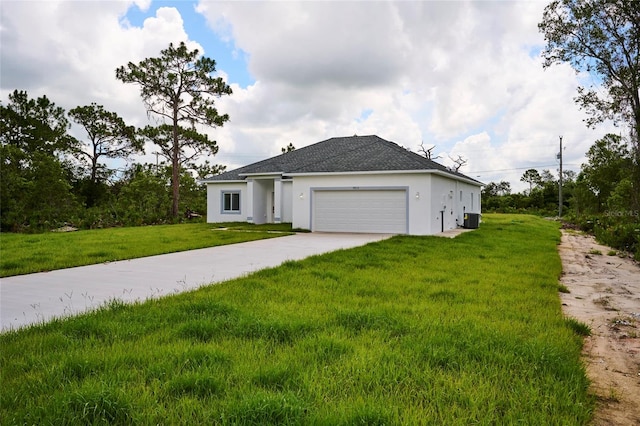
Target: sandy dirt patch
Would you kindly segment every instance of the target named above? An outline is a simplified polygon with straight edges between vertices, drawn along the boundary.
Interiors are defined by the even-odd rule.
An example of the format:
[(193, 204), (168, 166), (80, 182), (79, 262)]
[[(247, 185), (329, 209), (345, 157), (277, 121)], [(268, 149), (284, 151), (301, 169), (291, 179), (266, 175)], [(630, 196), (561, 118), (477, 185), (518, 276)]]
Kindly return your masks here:
[(560, 281), (570, 292), (561, 294), (564, 313), (590, 326), (592, 335), (585, 340), (583, 355), (588, 376), (591, 381), (591, 391), (597, 398), (598, 403), (594, 419), (594, 425), (640, 425), (640, 266), (631, 259), (612, 255), (612, 249), (596, 243), (593, 237), (569, 230), (563, 230), (559, 251), (563, 266), (563, 274)]

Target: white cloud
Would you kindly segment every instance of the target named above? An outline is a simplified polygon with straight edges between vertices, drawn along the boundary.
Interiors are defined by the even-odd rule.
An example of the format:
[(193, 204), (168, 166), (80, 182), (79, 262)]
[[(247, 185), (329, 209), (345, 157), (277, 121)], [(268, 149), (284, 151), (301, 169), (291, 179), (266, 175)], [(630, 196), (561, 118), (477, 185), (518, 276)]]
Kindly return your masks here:
[[(577, 81), (575, 73), (567, 66), (544, 70), (537, 54), (545, 43), (537, 28), (545, 2), (341, 2), (257, 3), (200, 1), (199, 10), (208, 18), (210, 25), (248, 55), (251, 73), (258, 82), (242, 94), (230, 111), (244, 131), (231, 136), (244, 142), (235, 144), (238, 154), (248, 147), (281, 144), (298, 134), (304, 145), (330, 136), (374, 133), (414, 150), (423, 141), (445, 155), (442, 161), (449, 164), (448, 154), (470, 159), (463, 171), (478, 171), (491, 180), (510, 180), (517, 189), (523, 168), (543, 166), (554, 169), (558, 135), (564, 134), (576, 148), (570, 152), (569, 163), (578, 164), (583, 153), (605, 130), (591, 131), (584, 127), (581, 113), (573, 102)], [(361, 116), (363, 111), (371, 111), (365, 118)]]
[[(256, 83), (245, 88), (233, 85), (233, 96), (218, 99), (217, 108), (232, 118), (223, 128), (207, 131), (217, 140), (221, 150), (214, 160), (235, 167), (274, 155), (291, 142), (298, 148), (330, 137), (357, 134), (375, 134), (416, 151), (420, 143), (437, 146), (434, 151), (470, 159), (462, 171), (483, 171), (481, 180), (510, 180), (515, 187), (525, 167), (554, 164), (558, 135), (565, 135), (567, 164), (580, 164), (588, 147), (611, 126), (592, 131), (584, 128), (583, 115), (573, 103), (578, 77), (567, 65), (544, 70), (536, 54), (545, 44), (536, 27), (546, 2), (235, 2), (201, 1), (197, 7), (213, 29), (209, 37), (221, 37), (246, 55), (249, 70)], [(66, 109), (96, 101), (119, 114), (138, 127), (148, 123), (137, 87), (115, 80), (115, 68), (159, 54), (171, 42), (185, 41), (198, 49), (205, 40), (194, 40), (176, 8), (162, 7), (140, 27), (131, 26), (124, 17), (130, 6), (148, 10), (151, 1), (48, 1), (36, 2), (3, 1), (0, 22), (2, 79), (1, 93), (3, 101), (13, 89), (27, 90), (32, 97), (44, 94)], [(155, 156), (146, 156), (145, 161), (155, 162)], [(216, 52), (205, 52), (215, 60)]]
[[(136, 63), (145, 58), (156, 56), (172, 42), (186, 41), (189, 47), (202, 49), (198, 43), (190, 40), (185, 30), (182, 18), (176, 9), (164, 7), (158, 9), (156, 15), (145, 20), (142, 27), (134, 27), (123, 18), (129, 7), (140, 7), (143, 11), (149, 7), (150, 1), (50, 1), (6, 1), (2, 3), (2, 17), (1, 26), (3, 46), (0, 56), (2, 67), (1, 95), (4, 101), (13, 90), (26, 90), (31, 98), (44, 95), (67, 110), (94, 102), (105, 106), (107, 110), (117, 112), (128, 124), (142, 127), (149, 123), (137, 86), (123, 83), (115, 78), (115, 69), (130, 62)], [(154, 146), (147, 146), (147, 154), (136, 160), (155, 164)], [(75, 125), (70, 132), (82, 140), (86, 135), (82, 129)]]
[[(174, 8), (159, 8), (155, 17), (147, 19), (142, 28), (129, 26), (121, 19), (134, 2), (120, 1), (101, 1), (89, 2), (67, 1), (51, 1), (27, 2), (9, 1), (2, 3), (2, 31), (3, 47), (0, 58), (2, 65), (2, 99), (15, 89), (27, 91), (31, 97), (46, 95), (57, 104), (69, 109), (81, 105), (97, 102), (125, 117), (131, 124), (142, 125), (146, 122), (146, 116), (136, 86), (123, 84), (115, 78), (115, 69), (131, 61), (136, 62), (150, 56), (155, 56), (171, 42), (188, 41), (188, 36), (184, 29), (181, 15)], [(143, 7), (148, 7), (148, 2), (135, 2)], [(199, 47), (197, 43), (191, 42), (192, 46)]]

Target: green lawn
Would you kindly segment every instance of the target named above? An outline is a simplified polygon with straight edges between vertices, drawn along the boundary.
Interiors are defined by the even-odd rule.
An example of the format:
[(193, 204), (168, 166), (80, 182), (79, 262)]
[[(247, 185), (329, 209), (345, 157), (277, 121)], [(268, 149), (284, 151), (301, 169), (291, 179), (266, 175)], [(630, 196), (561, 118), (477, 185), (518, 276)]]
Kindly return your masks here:
[[(233, 223), (217, 224), (195, 223), (189, 224), (117, 228), (113, 228), (62, 233), (25, 234), (5, 233), (0, 234), (0, 277), (31, 273), (141, 257), (262, 239), (285, 235), (266, 231), (291, 232), (291, 224), (281, 224), (257, 225)], [(222, 227), (229, 228), (225, 231), (214, 230)]]
[(557, 288), (562, 266), (556, 249), (560, 236), (557, 223), (528, 216), (486, 215), (480, 229), (451, 239), (403, 236), (357, 248), (312, 257), (192, 292), (130, 306), (115, 302), (98, 312), (0, 335), (2, 384), (0, 415), (3, 424), (244, 424), (394, 425), (543, 424), (572, 425), (588, 424), (594, 406), (580, 359), (582, 341), (573, 322), (563, 319)]

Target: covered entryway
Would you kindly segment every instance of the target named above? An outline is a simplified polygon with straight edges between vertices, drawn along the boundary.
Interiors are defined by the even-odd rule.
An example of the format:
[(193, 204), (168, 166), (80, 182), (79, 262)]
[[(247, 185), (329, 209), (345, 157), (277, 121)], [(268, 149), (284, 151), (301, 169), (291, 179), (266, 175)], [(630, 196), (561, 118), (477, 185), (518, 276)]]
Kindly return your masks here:
[(408, 233), (408, 201), (406, 188), (376, 189), (359, 188), (333, 189), (312, 189), (312, 231), (329, 232), (384, 233)]

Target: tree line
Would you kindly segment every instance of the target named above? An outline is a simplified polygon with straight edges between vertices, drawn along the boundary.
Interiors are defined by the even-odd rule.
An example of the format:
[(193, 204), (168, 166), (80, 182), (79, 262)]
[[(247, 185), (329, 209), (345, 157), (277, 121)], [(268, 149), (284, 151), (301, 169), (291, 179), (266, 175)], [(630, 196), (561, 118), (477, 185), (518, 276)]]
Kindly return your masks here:
[[(33, 99), (24, 91), (13, 91), (6, 105), (0, 104), (0, 225), (2, 229), (16, 231), (49, 229), (67, 222), (84, 227), (162, 223), (180, 220), (180, 211), (205, 211), (206, 193), (196, 183), (194, 175), (201, 178), (222, 171), (223, 167), (205, 162), (204, 166), (195, 166), (195, 159), (204, 154), (215, 155), (219, 147), (197, 128), (221, 126), (230, 118), (215, 109), (214, 98), (231, 94), (231, 89), (222, 79), (213, 77), (216, 62), (181, 44), (177, 46), (171, 44), (156, 57), (118, 67), (115, 77), (124, 83), (136, 85), (149, 115), (161, 124), (137, 129), (127, 125), (118, 115), (94, 103), (65, 111), (44, 96)], [(611, 121), (622, 128), (621, 134), (608, 134), (593, 144), (579, 173), (563, 172), (563, 197), (568, 219), (584, 229), (593, 232), (604, 243), (640, 254), (640, 2), (620, 0), (554, 0), (546, 6), (538, 27), (547, 44), (541, 53), (544, 68), (567, 63), (577, 72), (591, 75), (591, 86), (579, 87), (575, 102), (587, 113), (586, 126)], [(523, 173), (522, 180), (529, 184), (529, 191), (513, 195), (508, 182), (490, 183), (483, 189), (483, 210), (488, 211), (533, 211), (548, 215), (556, 211), (559, 183), (549, 170), (540, 172), (532, 169)], [(118, 175), (105, 165), (104, 159), (123, 159), (140, 152), (150, 143), (157, 147), (156, 155), (164, 160), (156, 164), (130, 164)], [(70, 119), (87, 131), (83, 142), (69, 135)], [(432, 152), (422, 147), (425, 156), (430, 157)]]
[[(613, 247), (631, 252), (640, 260), (640, 213), (637, 202), (638, 193), (634, 186), (634, 178), (637, 168), (628, 143), (621, 135), (607, 134), (592, 145), (587, 153), (587, 162), (582, 165), (579, 173), (563, 170), (563, 209), (566, 213), (563, 220), (595, 234), (602, 242)], [(482, 190), (482, 212), (498, 212), (511, 213), (524, 212), (550, 216), (558, 216), (559, 206), (559, 179), (548, 170), (544, 170), (540, 173), (535, 169), (526, 170), (520, 180), (529, 184), (529, 189), (520, 193), (512, 193), (509, 182), (489, 182)]]
[[(586, 124), (590, 127), (609, 120), (626, 130), (628, 134), (608, 134), (594, 143), (586, 153), (587, 161), (578, 174), (563, 172), (563, 207), (569, 209), (565, 219), (582, 229), (594, 233), (600, 241), (615, 248), (635, 253), (636, 260), (640, 258), (640, 2), (620, 0), (554, 0), (546, 6), (538, 28), (545, 38), (546, 46), (541, 54), (545, 68), (558, 64), (569, 64), (578, 73), (590, 74), (592, 85), (578, 87), (578, 94), (574, 100), (587, 114)], [(482, 202), (484, 211), (533, 211), (548, 215), (557, 214), (559, 181), (547, 170), (540, 174), (534, 169), (525, 172), (521, 180), (530, 184), (530, 191), (520, 194), (511, 194), (508, 182), (491, 183), (484, 188)]]
[[(150, 117), (154, 116), (160, 124), (137, 129), (126, 124), (120, 116), (95, 103), (65, 111), (44, 95), (31, 99), (26, 91), (16, 90), (10, 94), (8, 103), (0, 105), (0, 225), (3, 231), (39, 231), (58, 227), (66, 223), (85, 228), (166, 223), (181, 220), (183, 211), (190, 217), (196, 212), (206, 211), (206, 190), (197, 184), (197, 180), (224, 171), (224, 166), (211, 164), (208, 160), (198, 165), (194, 161), (203, 155), (215, 155), (218, 150), (216, 141), (210, 140), (197, 126), (221, 127), (230, 117), (219, 113), (215, 107), (215, 98), (232, 93), (231, 89), (221, 78), (213, 77), (215, 61), (200, 55), (197, 49), (189, 50), (183, 42), (176, 46), (170, 44), (157, 58), (148, 58), (136, 64), (130, 62), (116, 70), (116, 77), (123, 82), (139, 85), (143, 102)], [(127, 161), (135, 154), (142, 154), (148, 144), (156, 147), (156, 164), (138, 164)], [(84, 129), (84, 138), (79, 140), (69, 134), (72, 122)], [(119, 168), (107, 166), (107, 158), (125, 165)]]

